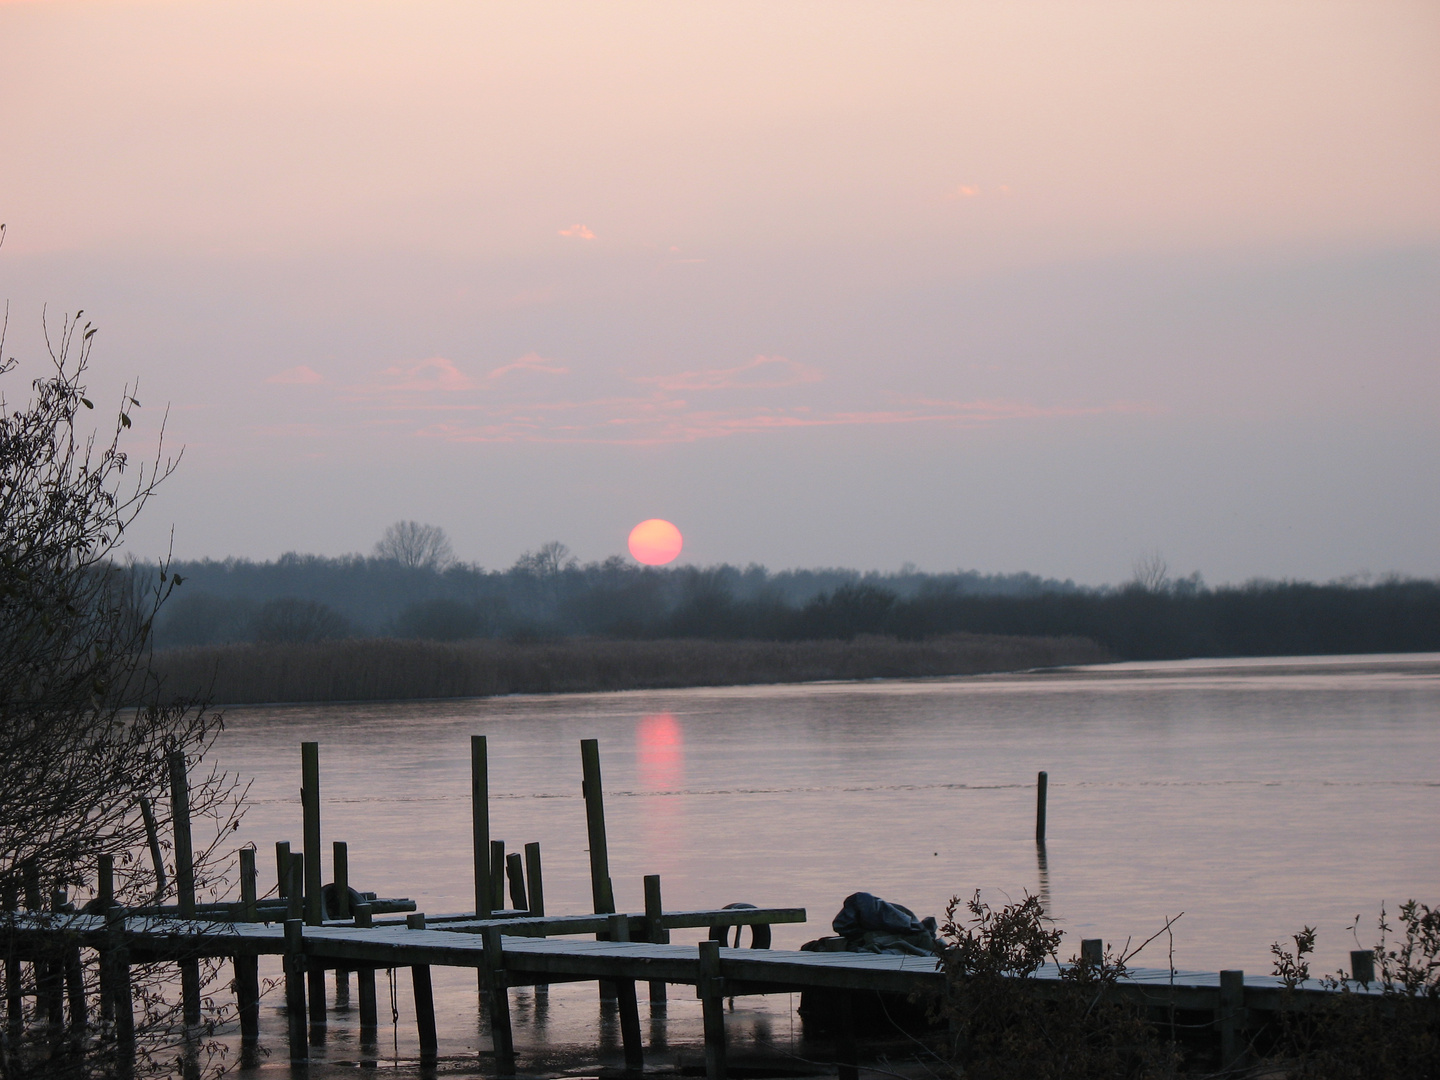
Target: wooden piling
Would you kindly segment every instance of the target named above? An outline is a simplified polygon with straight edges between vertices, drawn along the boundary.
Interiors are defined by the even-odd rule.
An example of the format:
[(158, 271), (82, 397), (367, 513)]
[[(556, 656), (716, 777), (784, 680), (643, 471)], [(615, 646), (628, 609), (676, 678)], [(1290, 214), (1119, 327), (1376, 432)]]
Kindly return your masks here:
[(487, 1008), (491, 1025), (492, 1042), (498, 1075), (506, 1077), (515, 1075), (515, 1059), (506, 976), (504, 968), (503, 949), (500, 927), (488, 927), (483, 932), (482, 982), (486, 992)]
[(836, 1042), (837, 1080), (858, 1080), (858, 1048), (855, 1029), (856, 1019), (855, 992), (851, 990), (839, 990), (838, 995), (839, 1018)]
[(1097, 966), (1103, 964), (1103, 939), (1082, 939), (1080, 946), (1080, 960), (1084, 963)]
[[(18, 1037), (23, 1028), (23, 997), (21, 993), (22, 971), (20, 963), (13, 950), (7, 950), (5, 960), (6, 996), (7, 1019), (9, 1031), (12, 1037)], [(6, 912), (14, 912), (18, 907), (18, 888), (13, 878), (6, 878), (0, 888), (0, 904)]]
[(1037, 843), (1044, 844), (1046, 839), (1048, 772), (1040, 771), (1037, 778), (1037, 799), (1035, 837)]
[[(614, 981), (618, 1007), (627, 1074), (638, 1076), (643, 1072), (644, 1059), (636, 991), (634, 980), (627, 979)], [(614, 914), (608, 921), (611, 941), (629, 941), (629, 917), (624, 914)]]
[(132, 986), (128, 950), (125, 934), (125, 909), (119, 906), (112, 906), (106, 910), (106, 937), (112, 998), (114, 1002), (114, 1017), (118, 1071), (121, 1076), (130, 1076), (134, 1070), (136, 1049)]
[(491, 902), (492, 911), (505, 908), (505, 878), (506, 866), (505, 845), (503, 840), (492, 840), (490, 846), (490, 862)]
[(596, 914), (607, 914), (615, 912), (615, 905), (609, 873), (608, 856), (598, 741), (594, 739), (581, 740), (582, 774), (582, 792), (585, 802), (593, 903)]
[(1375, 953), (1373, 949), (1365, 949), (1350, 951), (1351, 980), (1366, 986), (1375, 980)]
[(306, 1020), (306, 996), (304, 982), (305, 958), (303, 952), (303, 919), (292, 918), (285, 921), (285, 935), (284, 972), (290, 1059), (293, 1064), (308, 1061), (308, 1038)]
[[(374, 967), (362, 967), (357, 970), (357, 989), (359, 1002), (360, 1038), (361, 1043), (372, 1043), (376, 1040), (378, 1027), (378, 1015), (375, 972)], [(368, 927), (372, 925), (371, 907), (367, 902), (356, 905), (355, 914), (355, 926), (360, 927)]]
[(283, 878), (287, 883), (287, 919), (303, 919), (303, 912), (305, 853), (290, 851), (288, 855), (288, 870)]
[(540, 845), (538, 842), (531, 842), (524, 845), (527, 894), (527, 910), (532, 917), (543, 917), (545, 913)]
[(506, 876), (508, 881), (511, 903), (511, 907), (516, 910), (528, 910), (523, 862), (523, 856), (517, 852), (506, 855)]
[(277, 890), (277, 896), (282, 899), (288, 899), (289, 895), (291, 844), (287, 841), (276, 842)]
[(305, 865), (304, 886), (305, 893), (304, 916), (307, 925), (320, 925), (324, 920), (322, 888), (320, 793), (318, 742), (302, 742), (302, 781), (303, 839), (304, 850), (309, 856)]
[(488, 806), (488, 754), (486, 736), (471, 736), (472, 824), (472, 837), (474, 868), (475, 906), (478, 918), (488, 918), (493, 912), (492, 894), (490, 880), (490, 826)]
[(1243, 1052), (1242, 1033), (1245, 1021), (1244, 1008), (1244, 973), (1240, 970), (1222, 970), (1219, 974), (1220, 989), (1217, 1022), (1219, 1028), (1221, 1047), (1221, 1068), (1227, 1070), (1239, 1064)]
[[(438, 1039), (436, 1025), (430, 965), (413, 965), (411, 969), (421, 1066), (432, 1066), (438, 1061)], [(423, 913), (413, 913), (406, 916), (407, 929), (425, 930), (425, 917)]]
[(351, 918), (349, 890), (348, 863), (348, 844), (344, 841), (334, 841), (333, 846), (333, 881), (336, 897), (336, 911), (334, 917), (342, 920)]
[(727, 1074), (724, 1011), (724, 982), (720, 975), (719, 943), (712, 940), (699, 941), (699, 980), (697, 984), (697, 995), (702, 1001), (706, 1072), (707, 1080), (725, 1080)]
[[(659, 875), (646, 875), (644, 879), (644, 898), (647, 929), (646, 938), (649, 942), (657, 944), (668, 944), (670, 940), (670, 931), (661, 924), (663, 905), (661, 895), (661, 881)], [(649, 998), (652, 1015), (665, 1013), (667, 1004), (667, 984), (663, 981), (652, 979), (649, 983)]]
[(142, 796), (138, 800), (142, 815), (149, 850), (156, 879), (155, 902), (159, 903), (167, 889), (167, 883), (162, 852), (159, 839), (157, 822), (153, 807), (148, 797)]
[(257, 902), (258, 874), (255, 849), (247, 847), (239, 850), (241, 913), (241, 919), (246, 922), (254, 922), (258, 920)]
[[(195, 885), (187, 768), (184, 751), (175, 750), (168, 755), (171, 795), (171, 805), (178, 912), (181, 919), (194, 919), (196, 915)], [(200, 975), (198, 959), (188, 958), (179, 962), (182, 990), (182, 1014), (186, 1026), (199, 1025), (201, 1017)]]

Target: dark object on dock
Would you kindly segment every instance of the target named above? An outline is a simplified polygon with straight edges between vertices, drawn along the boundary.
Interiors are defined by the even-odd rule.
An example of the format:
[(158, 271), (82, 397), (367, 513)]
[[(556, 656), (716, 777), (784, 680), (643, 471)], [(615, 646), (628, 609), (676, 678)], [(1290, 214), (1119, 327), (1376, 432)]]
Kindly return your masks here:
[[(845, 940), (845, 951), (881, 953), (897, 953), (916, 956), (937, 955), (942, 947), (937, 939), (938, 923), (934, 916), (919, 919), (908, 907), (881, 899), (869, 893), (858, 892), (848, 896), (832, 922), (833, 931)], [(806, 951), (831, 951), (826, 948)]]

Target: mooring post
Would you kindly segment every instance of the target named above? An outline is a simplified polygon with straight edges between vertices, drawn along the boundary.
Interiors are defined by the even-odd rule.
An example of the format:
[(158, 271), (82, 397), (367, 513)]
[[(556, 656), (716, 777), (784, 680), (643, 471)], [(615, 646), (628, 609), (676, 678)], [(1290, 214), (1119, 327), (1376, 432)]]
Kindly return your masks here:
[(79, 945), (66, 949), (64, 957), (66, 990), (71, 1034), (75, 1039), (83, 1041), (88, 1022), (87, 1007), (85, 997), (85, 986), (84, 969)]
[(855, 991), (842, 989), (837, 992), (839, 1010), (836, 1052), (838, 1080), (858, 1080), (858, 1049), (855, 1028), (856, 1019), (855, 1000)]
[(486, 993), (497, 1072), (500, 1076), (513, 1076), (515, 1072), (515, 1057), (508, 996), (508, 987), (504, 965), (503, 945), (500, 928), (491, 926), (483, 931), (483, 950), (481, 974)]
[[(114, 1021), (114, 1001), (113, 972), (108, 949), (100, 952), (98, 959), (101, 1021), (106, 1023)], [(98, 858), (96, 898), (98, 910), (106, 914), (114, 904), (114, 857), (109, 854), (101, 854)]]
[(1218, 1022), (1221, 1045), (1221, 1069), (1229, 1069), (1239, 1063), (1243, 1050), (1240, 1036), (1245, 1022), (1244, 1005), (1244, 973), (1240, 970), (1222, 970), (1219, 974), (1220, 989), (1219, 996)]
[(287, 883), (287, 919), (303, 919), (303, 890), (305, 857), (304, 852), (290, 851), (288, 858), (289, 868), (284, 879)]
[(140, 807), (153, 867), (156, 878), (155, 903), (159, 903), (166, 891), (167, 885), (163, 857), (160, 845), (157, 822), (153, 807), (148, 797), (140, 796), (138, 801)]
[(1082, 963), (1097, 966), (1103, 964), (1103, 939), (1082, 939), (1080, 946), (1080, 959)]
[(471, 736), (472, 839), (474, 867), (475, 903), (477, 918), (488, 918), (492, 912), (490, 877), (490, 826), (488, 804), (488, 753), (486, 736)]
[[(643, 1071), (644, 1058), (635, 982), (629, 979), (615, 981), (615, 985), (627, 1073), (638, 1077)], [(607, 919), (611, 941), (626, 942), (630, 941), (629, 918), (627, 914), (613, 914)]]
[(112, 905), (106, 912), (106, 933), (107, 951), (110, 963), (110, 978), (114, 1009), (115, 1031), (119, 1069), (122, 1076), (130, 1076), (134, 1070), (136, 1045), (130, 968), (125, 929), (125, 908)]
[(305, 920), (308, 925), (320, 925), (324, 919), (322, 886), (320, 796), (320, 782), (318, 742), (302, 742), (302, 784), (303, 840), (304, 851), (310, 856), (305, 867)]
[(239, 861), (241, 920), (247, 922), (258, 921), (257, 899), (258, 883), (258, 872), (256, 864), (256, 851), (252, 846), (239, 850)]
[(1364, 949), (1350, 951), (1351, 980), (1366, 986), (1375, 980), (1375, 953), (1373, 949)]
[(594, 739), (581, 740), (582, 774), (582, 792), (585, 802), (593, 903), (596, 914), (608, 914), (616, 911), (609, 873), (608, 856), (598, 741)]
[[(430, 965), (412, 965), (411, 971), (421, 1066), (432, 1066), (438, 1061), (438, 1040), (434, 1008), (434, 999)], [(406, 927), (412, 930), (424, 930), (426, 926), (425, 915), (421, 913), (411, 913), (406, 916)]]
[(275, 844), (276, 854), (277, 878), (277, 896), (281, 899), (288, 899), (289, 895), (291, 844), (287, 841), (280, 841)]
[[(334, 841), (333, 846), (333, 864), (334, 870), (333, 881), (336, 900), (335, 918), (343, 920), (352, 917), (350, 902), (348, 870), (348, 844), (344, 841)], [(338, 1010), (348, 1010), (350, 1003), (349, 978), (349, 968), (338, 964), (334, 970), (335, 978), (335, 1005)]]
[(1035, 836), (1037, 844), (1045, 844), (1046, 837), (1048, 773), (1044, 771), (1039, 771), (1037, 781), (1037, 801)]
[[(663, 907), (661, 893), (661, 880), (659, 875), (648, 875), (643, 878), (646, 922), (646, 937), (649, 942), (659, 944), (668, 944), (670, 940), (669, 930), (662, 923)], [(650, 980), (649, 985), (649, 998), (652, 1015), (665, 1013), (667, 1005), (667, 984), (660, 980)]]
[(528, 913), (534, 917), (543, 917), (545, 912), (540, 844), (536, 842), (531, 842), (524, 845), (524, 854), (526, 877), (526, 905)]
[[(19, 960), (12, 950), (6, 950), (5, 965), (7, 1018), (9, 1031), (12, 1037), (18, 1037), (23, 1027), (23, 997), (21, 993), (22, 972)], [(6, 912), (15, 912), (18, 907), (18, 887), (13, 878), (7, 877), (0, 887), (0, 903)]]
[(697, 995), (702, 1002), (706, 1071), (707, 1080), (725, 1080), (727, 1075), (726, 1056), (726, 1042), (723, 999), (724, 993), (724, 982), (720, 974), (719, 943), (712, 940), (699, 941), (699, 976), (697, 984)]
[[(168, 755), (171, 793), (171, 806), (178, 909), (180, 918), (192, 920), (196, 917), (196, 905), (187, 767), (184, 752), (177, 749)], [(179, 962), (181, 976), (183, 1021), (188, 1027), (200, 1024), (201, 1010), (199, 962), (197, 958), (187, 958)]]
[(505, 909), (505, 884), (506, 862), (505, 845), (503, 840), (492, 840), (490, 846), (490, 861), (491, 905), (492, 911)]
[(512, 909), (528, 911), (528, 904), (525, 885), (525, 879), (522, 853), (517, 852), (506, 855), (506, 875), (508, 882)]
[[(378, 1015), (375, 972), (374, 967), (362, 967), (357, 970), (357, 984), (360, 1020), (360, 1042), (370, 1044), (376, 1042), (378, 1027)], [(372, 923), (372, 910), (368, 902), (356, 905), (355, 914), (355, 926), (360, 927), (370, 927)]]
[(290, 1057), (291, 1063), (302, 1063), (308, 1060), (308, 1043), (306, 1019), (306, 997), (304, 981), (305, 958), (303, 952), (303, 920), (298, 918), (286, 919), (284, 928), (285, 934), (284, 972)]

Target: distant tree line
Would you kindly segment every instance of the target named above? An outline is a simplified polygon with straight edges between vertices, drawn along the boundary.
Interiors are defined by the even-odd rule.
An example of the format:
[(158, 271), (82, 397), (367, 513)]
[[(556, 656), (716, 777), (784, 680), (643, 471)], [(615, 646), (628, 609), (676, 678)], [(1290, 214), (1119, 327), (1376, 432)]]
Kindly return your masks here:
[(442, 640), (493, 638), (544, 640), (576, 636), (729, 640), (847, 640), (868, 634), (916, 641), (960, 632), (1089, 638), (1120, 656), (1134, 659), (1440, 650), (1440, 581), (1389, 579), (1375, 583), (1258, 582), (1210, 589), (1198, 575), (1172, 580), (1156, 555), (1137, 562), (1135, 578), (1124, 586), (1092, 588), (1029, 574), (924, 573), (908, 568), (885, 574), (836, 569), (769, 571), (759, 566), (647, 568), (617, 557), (582, 565), (558, 542), (544, 545), (501, 571), (455, 561), (442, 530), (409, 522), (392, 526), (372, 556), (325, 557), (290, 554), (262, 563), (234, 559), (174, 564), (183, 581), (157, 627), (157, 645), (308, 642), (358, 636)]

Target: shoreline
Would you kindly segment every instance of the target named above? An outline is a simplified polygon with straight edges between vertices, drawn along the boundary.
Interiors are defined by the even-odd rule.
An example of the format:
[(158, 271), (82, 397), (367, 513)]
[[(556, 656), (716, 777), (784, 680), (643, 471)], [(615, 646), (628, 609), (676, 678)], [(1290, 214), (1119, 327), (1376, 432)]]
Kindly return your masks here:
[(152, 661), (168, 700), (203, 698), (219, 706), (296, 705), (323, 703), (448, 700), (534, 694), (556, 694), (986, 675), (1114, 661), (1114, 656), (1088, 639), (959, 634), (919, 641), (875, 637), (789, 642), (682, 639), (624, 640), (581, 638), (542, 642), (517, 642), (489, 639), (449, 642), (392, 639), (351, 639), (299, 644), (196, 646), (158, 651)]

